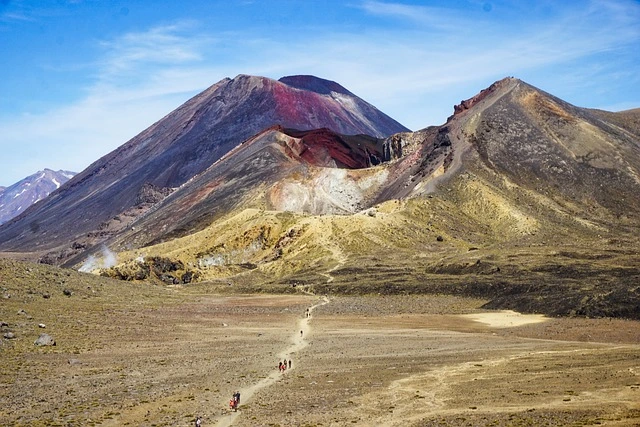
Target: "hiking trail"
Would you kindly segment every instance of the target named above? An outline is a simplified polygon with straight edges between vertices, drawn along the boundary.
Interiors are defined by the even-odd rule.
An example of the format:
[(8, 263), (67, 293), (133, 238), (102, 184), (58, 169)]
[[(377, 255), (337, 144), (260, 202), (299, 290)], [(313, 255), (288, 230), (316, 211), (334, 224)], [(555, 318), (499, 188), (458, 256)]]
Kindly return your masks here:
[[(312, 314), (315, 309), (330, 302), (329, 297), (323, 296), (322, 300), (309, 308), (309, 316), (298, 320), (296, 324), (296, 329), (293, 335), (290, 339), (291, 344), (277, 355), (277, 358), (290, 360), (292, 355), (303, 349), (308, 345), (307, 336), (311, 330), (311, 326), (309, 322), (312, 318)], [(242, 405), (250, 402), (253, 396), (256, 392), (272, 385), (282, 378), (283, 374), (275, 369), (269, 375), (261, 380), (257, 383), (239, 390), (241, 394), (241, 403), (238, 410), (224, 415), (217, 420), (216, 427), (225, 427), (232, 426), (236, 418), (242, 414)], [(297, 362), (291, 369), (297, 368)], [(222, 403), (228, 405), (228, 401)], [(299, 334), (302, 330), (302, 335)]]

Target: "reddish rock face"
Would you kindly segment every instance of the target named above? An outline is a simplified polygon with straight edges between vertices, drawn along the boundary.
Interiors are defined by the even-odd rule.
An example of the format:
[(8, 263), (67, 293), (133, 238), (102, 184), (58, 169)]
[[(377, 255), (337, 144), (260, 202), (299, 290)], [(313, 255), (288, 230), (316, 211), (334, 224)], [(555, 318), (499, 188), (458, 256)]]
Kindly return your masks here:
[(382, 141), (364, 135), (346, 136), (337, 134), (328, 129), (324, 128), (310, 131), (282, 130), (288, 135), (299, 139), (298, 143), (291, 147), (295, 154), (310, 164), (318, 166), (357, 169), (369, 167), (380, 163), (382, 158)]

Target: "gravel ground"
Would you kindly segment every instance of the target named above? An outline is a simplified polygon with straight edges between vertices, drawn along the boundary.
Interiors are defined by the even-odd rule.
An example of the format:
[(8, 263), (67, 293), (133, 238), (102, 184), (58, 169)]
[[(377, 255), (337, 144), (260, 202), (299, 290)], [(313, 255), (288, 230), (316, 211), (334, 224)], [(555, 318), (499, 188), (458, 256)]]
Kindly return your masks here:
[[(200, 415), (205, 426), (306, 426), (387, 425), (391, 426), (472, 425), (639, 425), (640, 416), (640, 322), (603, 319), (554, 319), (511, 328), (493, 328), (462, 315), (481, 312), (484, 301), (446, 296), (417, 296), (323, 297), (307, 295), (210, 295), (196, 287), (171, 289), (151, 286), (115, 287), (92, 285), (97, 296), (79, 285), (72, 295), (43, 298), (35, 287), (30, 294), (7, 288), (12, 297), (2, 301), (0, 316), (17, 338), (0, 341), (3, 367), (0, 377), (0, 424), (15, 426), (77, 425), (188, 426)], [(34, 347), (41, 321), (57, 341), (56, 347)], [(239, 412), (229, 412), (228, 400), (235, 389), (244, 395)], [(292, 369), (280, 375), (276, 366), (283, 356), (292, 359)], [(308, 319), (305, 309), (314, 306)]]

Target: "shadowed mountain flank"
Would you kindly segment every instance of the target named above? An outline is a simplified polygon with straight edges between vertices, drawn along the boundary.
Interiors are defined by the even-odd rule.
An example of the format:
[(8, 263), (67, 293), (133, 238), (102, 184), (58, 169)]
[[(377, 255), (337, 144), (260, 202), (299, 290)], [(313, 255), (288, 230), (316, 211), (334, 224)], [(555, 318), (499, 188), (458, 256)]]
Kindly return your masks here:
[(333, 92), (339, 94), (354, 96), (354, 95), (338, 83), (328, 80), (319, 78), (309, 75), (297, 75), (293, 76), (286, 76), (279, 79), (278, 81), (294, 88), (311, 91), (316, 93), (328, 95)]
[(352, 136), (340, 135), (327, 129), (322, 129), (307, 131), (299, 131), (291, 129), (284, 129), (283, 133), (298, 140), (288, 146), (296, 156), (309, 163), (317, 166), (334, 167), (353, 169), (359, 169), (377, 165), (388, 159), (384, 157), (382, 140), (365, 135), (356, 135)]

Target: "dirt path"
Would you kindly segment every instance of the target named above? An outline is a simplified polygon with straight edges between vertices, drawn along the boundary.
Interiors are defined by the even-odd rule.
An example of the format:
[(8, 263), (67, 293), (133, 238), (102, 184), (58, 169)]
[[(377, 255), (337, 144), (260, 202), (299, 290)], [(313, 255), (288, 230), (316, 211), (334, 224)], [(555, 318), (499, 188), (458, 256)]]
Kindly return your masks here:
[(334, 281), (334, 276), (333, 278), (332, 272), (343, 266), (346, 262), (348, 258), (347, 257), (340, 246), (335, 242), (331, 240), (328, 236), (333, 236), (334, 232), (333, 223), (330, 217), (325, 223), (325, 229), (329, 231), (322, 234), (322, 239), (324, 247), (328, 249), (331, 253), (333, 258), (337, 263), (332, 267), (324, 273), (320, 273), (327, 278), (327, 283), (330, 283)]
[[(324, 296), (321, 301), (308, 308), (308, 316), (298, 320), (296, 325), (296, 329), (290, 340), (290, 345), (278, 354), (278, 359), (284, 359), (291, 360), (291, 356), (305, 348), (308, 344), (307, 337), (311, 330), (310, 319), (311, 321), (313, 312), (317, 307), (330, 303), (329, 297)], [(240, 409), (234, 412), (230, 412), (219, 419), (216, 425), (219, 427), (225, 427), (232, 426), (237, 417), (242, 414), (241, 405), (250, 402), (255, 393), (274, 384), (282, 378), (284, 374), (275, 370), (265, 378), (253, 385), (239, 390), (241, 395), (241, 402)], [(292, 364), (291, 369), (296, 369), (296, 364)], [(222, 403), (228, 405), (228, 401)]]

